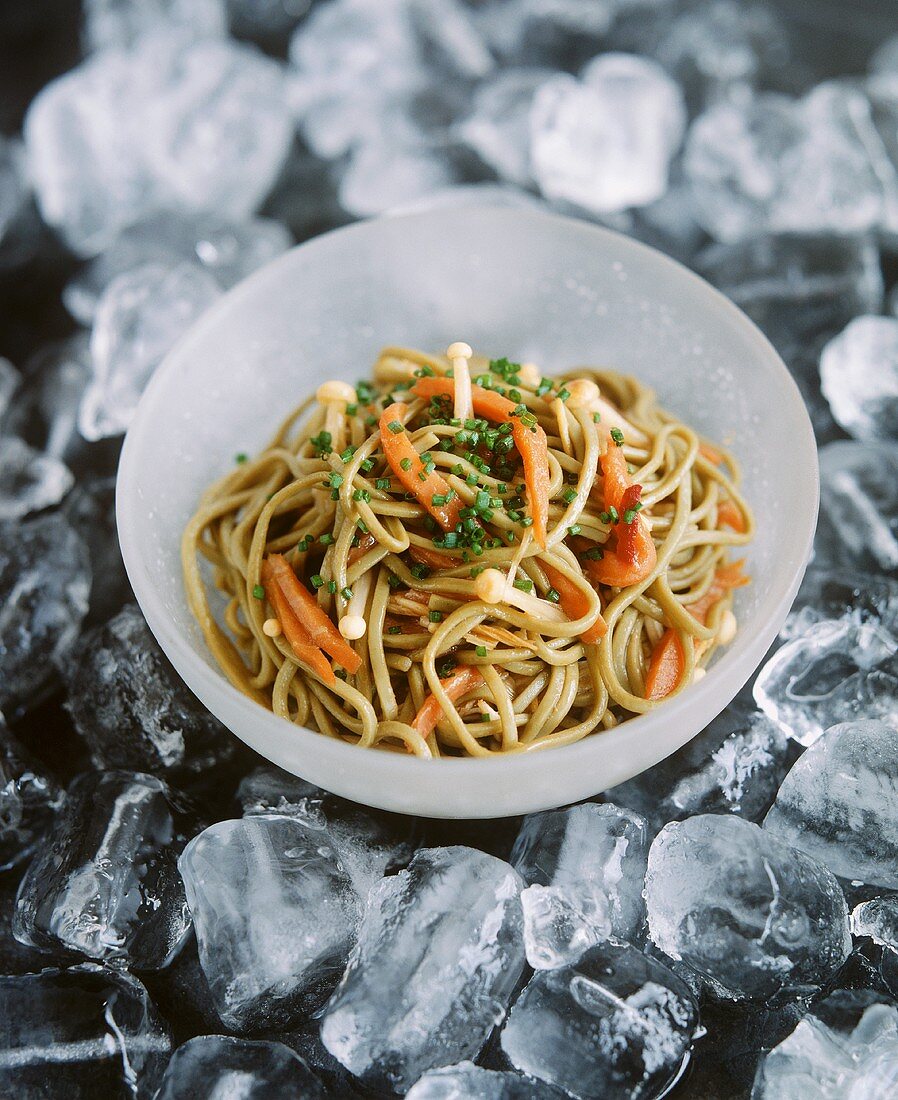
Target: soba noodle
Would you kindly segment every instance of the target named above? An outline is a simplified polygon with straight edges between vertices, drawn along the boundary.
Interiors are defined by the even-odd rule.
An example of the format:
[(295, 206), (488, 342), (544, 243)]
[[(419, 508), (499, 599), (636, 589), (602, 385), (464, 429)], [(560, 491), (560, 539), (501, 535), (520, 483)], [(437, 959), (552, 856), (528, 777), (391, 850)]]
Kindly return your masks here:
[[(232, 684), (285, 719), (365, 748), (404, 750), (425, 758), (531, 752), (576, 742), (653, 708), (700, 677), (716, 648), (733, 636), (732, 588), (746, 581), (727, 553), (753, 538), (753, 514), (739, 491), (736, 459), (657, 405), (653, 392), (632, 377), (586, 367), (544, 380), (533, 365), (471, 357), (467, 345), (452, 345), (451, 359), (399, 347), (382, 349), (369, 384), (328, 383), (287, 417), (263, 452), (238, 464), (206, 492), (182, 539), (187, 596), (212, 654)], [(352, 674), (327, 655), (338, 628), (359, 665)], [(609, 503), (615, 479), (635, 487), (618, 501), (626, 514)], [(277, 585), (298, 580), (304, 590), (285, 603)], [(497, 391), (515, 410), (490, 420)], [(410, 443), (420, 457), (393, 468), (401, 449)], [(327, 623), (311, 614), (297, 595), (318, 603)], [(548, 493), (543, 537), (537, 498)], [(449, 493), (432, 494), (433, 477), (449, 486)], [(216, 618), (211, 593), (224, 597)]]

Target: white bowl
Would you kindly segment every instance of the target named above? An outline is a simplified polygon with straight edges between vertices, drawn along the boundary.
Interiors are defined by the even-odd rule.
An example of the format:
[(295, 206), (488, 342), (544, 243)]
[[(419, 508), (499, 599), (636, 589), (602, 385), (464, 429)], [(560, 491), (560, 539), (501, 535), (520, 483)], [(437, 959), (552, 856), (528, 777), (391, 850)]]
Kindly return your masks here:
[[(247, 744), (279, 766), (344, 797), (389, 810), (440, 817), (485, 818), (523, 813), (574, 802), (612, 787), (660, 761), (688, 741), (728, 704), (762, 659), (790, 608), (810, 553), (818, 499), (816, 451), (810, 423), (796, 387), (773, 348), (741, 312), (705, 282), (657, 251), (601, 228), (536, 211), (484, 207), (442, 210), (357, 224), (314, 239), (274, 261), (236, 288), (204, 316), (167, 357), (144, 395), (122, 452), (117, 491), (118, 530), (128, 574), (147, 621), (175, 668), (205, 705)], [(612, 366), (655, 386), (662, 403), (705, 434), (730, 444), (744, 465), (744, 490), (759, 517), (759, 535), (747, 553), (754, 584), (737, 592), (738, 635), (700, 682), (655, 711), (568, 747), (505, 758), (428, 761), (391, 753), (363, 750), (287, 723), (242, 695), (219, 673), (186, 606), (179, 559), (180, 535), (203, 489), (231, 466), (235, 454), (261, 448), (285, 412), (324, 379), (366, 377), (380, 345), (392, 343), (439, 350), (459, 338), (494, 356), (536, 361), (547, 375), (585, 362)]]

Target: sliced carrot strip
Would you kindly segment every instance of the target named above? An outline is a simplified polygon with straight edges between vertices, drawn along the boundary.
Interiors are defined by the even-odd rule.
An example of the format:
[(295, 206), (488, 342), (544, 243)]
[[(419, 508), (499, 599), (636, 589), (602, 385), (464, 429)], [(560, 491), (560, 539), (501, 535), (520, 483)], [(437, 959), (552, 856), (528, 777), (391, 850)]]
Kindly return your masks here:
[[(670, 628), (664, 633), (653, 651), (646, 679), (646, 697), (652, 699), (664, 698), (674, 690), (680, 681), (685, 670), (685, 660), (679, 634)], [(749, 580), (742, 571), (744, 561), (740, 559), (720, 567), (715, 573), (715, 577), (705, 594), (685, 608), (704, 626), (710, 610), (730, 589), (748, 584)]]
[(619, 508), (620, 517), (617, 527), (618, 536), (616, 552), (623, 561), (633, 564), (637, 559), (639, 548), (639, 528), (636, 521), (636, 515), (628, 524), (624, 518), (627, 512), (636, 508), (640, 501), (643, 486), (637, 484), (627, 487), (621, 497)]
[[(559, 602), (566, 615), (573, 621), (585, 616), (589, 610), (589, 602), (583, 591), (579, 588), (557, 569), (545, 562), (540, 563), (551, 584), (559, 594)], [(595, 623), (587, 630), (580, 634), (581, 640), (588, 644), (596, 644), (607, 632), (607, 624), (600, 614)]]
[(668, 627), (653, 650), (645, 681), (646, 698), (654, 700), (664, 698), (673, 692), (681, 680), (685, 671), (685, 656), (680, 638), (675, 630)]
[(311, 594), (299, 580), (286, 559), (281, 554), (272, 554), (267, 558), (274, 580), (296, 616), (308, 633), (312, 642), (327, 653), (351, 674), (357, 672), (361, 664), (361, 659), (339, 632), (336, 627)]
[(615, 587), (624, 587), (641, 582), (652, 572), (657, 562), (657, 552), (647, 525), (641, 516), (637, 516), (632, 526), (636, 528), (635, 538), (635, 557), (632, 562), (624, 561), (616, 551), (604, 548), (604, 557), (598, 561), (586, 560), (584, 566), (588, 576), (597, 583)]
[[(481, 683), (483, 678), (477, 666), (460, 666), (448, 677), (439, 681), (453, 703)], [(425, 738), (432, 733), (443, 714), (442, 705), (432, 693), (425, 700), (411, 725)]]
[[(523, 463), (529, 510), (533, 523), (533, 535), (538, 545), (545, 549), (548, 520), (549, 492), (548, 442), (544, 430), (537, 424), (531, 430), (514, 413), (516, 404), (499, 394), (476, 385), (471, 385), (473, 409), (477, 415), (493, 421), (510, 423), (515, 444)], [(455, 396), (454, 379), (442, 377), (426, 377), (418, 380), (412, 389), (416, 396), (428, 398), (440, 395)]]
[(320, 677), (326, 684), (331, 685), (336, 682), (336, 676), (331, 665), (320, 648), (314, 645), (308, 633), (294, 613), (274, 578), (271, 567), (266, 560), (262, 565), (262, 582), (268, 601), (275, 613), (298, 661), (304, 664)]
[(738, 533), (744, 533), (746, 529), (745, 524), (745, 518), (743, 513), (732, 499), (728, 497), (721, 502), (718, 506), (718, 524), (730, 527)]
[(609, 511), (612, 507), (620, 511), (622, 498), (628, 487), (632, 484), (623, 451), (609, 436), (605, 452), (600, 460), (604, 477), (604, 493), (605, 509)]
[[(419, 502), (441, 526), (446, 531), (452, 531), (460, 521), (461, 502), (441, 475), (436, 472), (427, 473), (420, 457), (411, 442), (405, 429), (395, 433), (389, 428), (390, 423), (401, 422), (407, 411), (407, 406), (401, 403), (395, 403), (386, 408), (381, 415), (379, 423), (382, 449), (391, 469), (404, 488), (415, 496)], [(433, 496), (450, 497), (444, 504), (433, 504)]]

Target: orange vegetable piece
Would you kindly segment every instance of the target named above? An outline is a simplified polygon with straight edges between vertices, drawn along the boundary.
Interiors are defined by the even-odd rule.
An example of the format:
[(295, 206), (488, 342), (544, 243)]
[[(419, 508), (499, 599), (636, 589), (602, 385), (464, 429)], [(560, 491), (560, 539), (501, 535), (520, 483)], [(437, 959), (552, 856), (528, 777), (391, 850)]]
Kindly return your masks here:
[[(537, 424), (531, 429), (521, 422), (520, 417), (514, 415), (515, 403), (497, 393), (472, 384), (472, 403), (474, 412), (479, 416), (493, 421), (510, 423), (515, 444), (523, 463), (529, 510), (533, 523), (533, 535), (538, 545), (545, 549), (548, 520), (549, 490), (548, 444), (544, 430)], [(418, 380), (412, 388), (416, 396), (428, 398), (443, 395), (454, 398), (455, 388), (453, 379), (442, 377), (426, 377)]]
[(275, 612), (283, 631), (297, 659), (320, 677), (326, 684), (331, 685), (336, 682), (336, 676), (330, 663), (320, 649), (313, 644), (310, 636), (294, 613), (274, 578), (271, 566), (265, 560), (262, 564), (262, 583), (269, 603)]
[[(478, 685), (484, 680), (477, 666), (460, 666), (448, 677), (439, 681), (453, 703)], [(411, 724), (425, 739), (432, 733), (443, 714), (442, 705), (432, 693), (425, 700)]]
[[(545, 562), (540, 562), (551, 584), (559, 593), (559, 604), (571, 620), (580, 619), (588, 613), (589, 603), (583, 592), (561, 572)], [(596, 644), (607, 632), (607, 624), (600, 614), (595, 623), (587, 630), (580, 634), (581, 641), (588, 644)]]
[[(435, 471), (430, 473), (425, 471), (423, 462), (412, 444), (406, 431), (394, 433), (389, 427), (390, 423), (401, 421), (407, 411), (407, 406), (401, 403), (393, 403), (381, 414), (379, 423), (382, 449), (389, 466), (406, 491), (413, 494), (422, 505), (445, 531), (452, 531), (460, 521), (461, 502), (441, 475)], [(432, 503), (435, 495), (452, 497), (446, 503), (439, 505)]]
[(731, 498), (727, 497), (718, 505), (718, 521), (720, 525), (730, 527), (738, 533), (744, 533), (746, 528), (744, 516), (742, 512)]
[(298, 579), (286, 559), (281, 554), (272, 554), (266, 559), (271, 571), (271, 575), (295, 615), (310, 637), (312, 642), (327, 653), (351, 674), (357, 672), (361, 664), (361, 658), (343, 637), (313, 596)]

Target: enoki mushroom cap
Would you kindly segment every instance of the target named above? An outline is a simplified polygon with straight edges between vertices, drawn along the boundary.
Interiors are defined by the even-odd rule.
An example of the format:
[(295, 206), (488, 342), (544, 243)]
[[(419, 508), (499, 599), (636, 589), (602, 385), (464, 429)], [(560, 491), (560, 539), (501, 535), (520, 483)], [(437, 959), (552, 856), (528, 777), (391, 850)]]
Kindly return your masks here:
[(571, 408), (593, 408), (600, 397), (600, 391), (598, 386), (594, 381), (587, 379), (576, 379), (565, 384), (569, 394), (567, 405)]
[(366, 621), (361, 615), (348, 614), (340, 618), (338, 626), (341, 635), (348, 640), (357, 640), (361, 638), (365, 635), (367, 627)]
[(354, 403), (357, 399), (356, 390), (347, 383), (337, 380), (330, 380), (321, 384), (316, 391), (316, 397), (319, 402), (324, 403), (339, 401), (349, 403)]
[(470, 345), (464, 342), (456, 341), (449, 345), (446, 352), (447, 357), (451, 360), (459, 358), (463, 358), (470, 359), (473, 355), (473, 351)]

